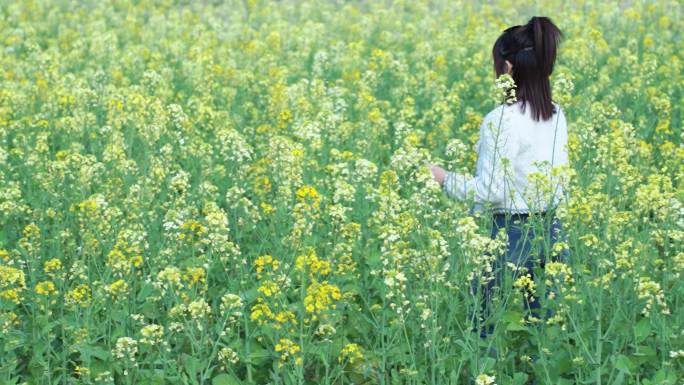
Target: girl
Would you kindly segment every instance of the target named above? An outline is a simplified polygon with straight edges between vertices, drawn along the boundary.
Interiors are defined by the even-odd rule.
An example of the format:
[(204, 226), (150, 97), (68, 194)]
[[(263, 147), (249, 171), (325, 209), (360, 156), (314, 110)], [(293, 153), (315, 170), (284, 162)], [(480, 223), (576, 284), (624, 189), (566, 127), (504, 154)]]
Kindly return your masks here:
[[(568, 163), (566, 118), (559, 106), (552, 102), (549, 78), (556, 58), (556, 48), (562, 37), (560, 30), (546, 17), (532, 17), (527, 24), (510, 27), (501, 34), (494, 44), (492, 53), (496, 76), (508, 73), (515, 82), (515, 102), (501, 104), (484, 117), (480, 130), (480, 138), (477, 144), (478, 158), (475, 177), (453, 172), (431, 164), (433, 176), (449, 197), (464, 200), (472, 196), (476, 204), (471, 210), (471, 214), (491, 206), (493, 217), (492, 239), (501, 227), (508, 233), (508, 248), (506, 258), (495, 263), (496, 276), (481, 291), (484, 296), (482, 313), (488, 310), (493, 286), (499, 286), (508, 262), (515, 264), (514, 280), (521, 272), (533, 279), (533, 258), (539, 257), (542, 269), (545, 262), (544, 250), (549, 250), (558, 237), (560, 223), (554, 215), (554, 207), (564, 191), (560, 185), (552, 186), (553, 194), (541, 194), (531, 189), (527, 177), (530, 172), (544, 170), (537, 167), (544, 164), (554, 167)], [(538, 319), (539, 300), (526, 292), (524, 307)], [(544, 220), (546, 228), (537, 234), (529, 227), (530, 215)], [(483, 338), (494, 330), (491, 324), (488, 329), (480, 332)], [(534, 239), (539, 235), (544, 239), (543, 243)], [(473, 282), (474, 293), (478, 284), (477, 280)]]

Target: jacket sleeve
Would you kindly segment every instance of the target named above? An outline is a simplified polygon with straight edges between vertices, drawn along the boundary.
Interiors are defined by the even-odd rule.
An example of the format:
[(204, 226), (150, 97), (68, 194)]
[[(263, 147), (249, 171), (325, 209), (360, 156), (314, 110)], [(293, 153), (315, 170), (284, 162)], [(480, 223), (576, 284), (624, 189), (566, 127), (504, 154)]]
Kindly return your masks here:
[[(507, 184), (511, 178), (512, 164), (519, 148), (518, 142), (509, 126), (502, 121), (500, 111), (496, 110), (486, 116), (481, 124), (476, 175), (465, 174), (448, 171), (443, 184), (443, 189), (451, 199), (466, 200), (472, 195), (475, 201), (480, 203), (489, 202), (495, 205), (504, 205), (505, 193), (510, 193)], [(505, 163), (511, 163), (507, 167)]]

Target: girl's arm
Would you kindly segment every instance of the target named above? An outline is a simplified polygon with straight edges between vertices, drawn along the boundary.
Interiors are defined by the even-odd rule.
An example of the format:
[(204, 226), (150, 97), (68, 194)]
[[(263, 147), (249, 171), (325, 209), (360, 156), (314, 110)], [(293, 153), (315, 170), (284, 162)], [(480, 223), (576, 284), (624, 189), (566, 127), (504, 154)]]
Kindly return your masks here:
[(510, 189), (506, 189), (506, 183), (510, 174), (507, 164), (513, 161), (518, 150), (518, 142), (514, 136), (512, 130), (502, 123), (502, 116), (500, 111), (496, 110), (487, 115), (483, 121), (480, 130), (480, 138), (478, 151), (477, 170), (476, 176), (447, 171), (445, 170), (443, 189), (450, 198), (454, 199), (465, 200), (472, 194), (476, 202), (490, 202), (495, 205), (500, 205), (504, 203), (506, 193), (510, 194)]

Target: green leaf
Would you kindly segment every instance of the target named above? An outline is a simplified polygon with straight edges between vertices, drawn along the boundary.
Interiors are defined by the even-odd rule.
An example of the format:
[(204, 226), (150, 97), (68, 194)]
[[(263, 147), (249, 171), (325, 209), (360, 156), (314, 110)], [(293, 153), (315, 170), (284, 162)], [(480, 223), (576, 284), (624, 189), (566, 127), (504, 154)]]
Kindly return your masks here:
[(117, 325), (112, 332), (111, 336), (112, 340), (115, 340), (119, 338), (119, 337), (123, 337), (126, 336), (126, 332), (124, 327), (120, 325)]
[(528, 375), (526, 373), (522, 372), (517, 372), (515, 373), (514, 373), (511, 385), (522, 385), (526, 384), (528, 379)]
[(240, 385), (242, 382), (234, 376), (230, 374), (224, 373), (218, 375), (212, 379), (212, 385)]
[(656, 374), (653, 380), (652, 384), (665, 385), (671, 385), (675, 384), (677, 380), (677, 376), (673, 370), (666, 368), (661, 368)]
[(627, 372), (625, 373), (632, 375), (631, 370), (635, 368), (633, 367), (635, 366), (627, 356), (621, 354), (619, 355), (618, 355), (615, 361), (615, 368), (622, 371)]
[(485, 372), (493, 370), (496, 364), (496, 360), (494, 358), (488, 357), (484, 357), (483, 360), (483, 367), (482, 371)]
[(153, 370), (141, 370), (138, 372), (141, 378), (137, 384), (140, 385), (163, 385), (167, 383), (173, 383), (173, 378), (165, 377), (162, 370), (155, 369)]
[(244, 293), (246, 303), (250, 303), (254, 301), (255, 301), (259, 294), (257, 290), (257, 288), (251, 288)]
[(160, 309), (158, 305), (156, 303), (147, 301), (149, 302), (145, 302), (140, 306), (138, 311), (142, 314), (148, 318), (155, 319), (161, 315)]
[(635, 326), (635, 332), (636, 342), (640, 342), (644, 340), (650, 333), (651, 329), (650, 319), (648, 318), (642, 318)]
[(109, 362), (104, 361), (97, 359), (95, 359), (91, 361), (89, 368), (92, 375), (95, 376), (106, 371), (110, 371), (111, 369), (112, 364)]
[(256, 366), (260, 366), (269, 359), (272, 355), (270, 351), (263, 348), (258, 342), (254, 340), (248, 341), (250, 353), (247, 357), (248, 362)]
[(82, 355), (99, 359), (103, 361), (107, 361), (111, 356), (110, 352), (102, 347), (98, 346), (90, 346), (84, 345), (79, 348)]
[(458, 376), (456, 371), (455, 370), (451, 370), (449, 376), (449, 383), (455, 384), (457, 382)]
[(508, 323), (506, 327), (506, 331), (526, 331), (528, 330), (527, 327), (521, 324), (515, 323)]
[(510, 311), (510, 310), (503, 314), (502, 318), (506, 324), (506, 331), (524, 331), (528, 330), (526, 326), (522, 323), (522, 313), (515, 311)]
[(657, 352), (652, 346), (641, 345), (637, 347), (638, 352), (632, 353), (631, 358), (634, 363), (638, 366), (644, 363), (651, 362), (657, 358)]
[(556, 362), (556, 369), (560, 375), (561, 374), (562, 374), (570, 372), (572, 370), (573, 366), (571, 359), (567, 352), (560, 352)]
[(183, 365), (187, 374), (193, 379), (199, 371), (202, 366), (202, 362), (199, 359), (185, 353), (183, 353), (181, 357), (182, 357)]

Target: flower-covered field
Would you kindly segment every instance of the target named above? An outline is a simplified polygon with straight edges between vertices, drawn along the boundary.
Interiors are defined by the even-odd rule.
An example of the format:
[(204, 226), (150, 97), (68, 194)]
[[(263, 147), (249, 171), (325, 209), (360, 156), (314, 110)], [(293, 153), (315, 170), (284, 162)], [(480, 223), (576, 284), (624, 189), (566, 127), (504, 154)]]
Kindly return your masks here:
[[(543, 2), (415, 1), (103, 1), (0, 1), (0, 384), (385, 384), (596, 384), (681, 384), (684, 379), (684, 114), (684, 5), (679, 1), (547, 1)], [(491, 219), (486, 215), (467, 215), (472, 202), (451, 201), (432, 178), (427, 163), (473, 173), (480, 121), (496, 105), (491, 49), (496, 37), (508, 26), (525, 23), (533, 15), (549, 15), (565, 35), (552, 79), (554, 95), (568, 118), (570, 166), (552, 170), (565, 184), (565, 198), (557, 210), (567, 238), (548, 252), (569, 252), (569, 258), (537, 268), (534, 279), (508, 272), (487, 320), (471, 316), (480, 298), (470, 290), (472, 279), (489, 280), (505, 240), (489, 238)], [(543, 321), (524, 312), (525, 288), (554, 313)], [(486, 323), (495, 325), (493, 337), (482, 341), (474, 329)], [(542, 172), (530, 176), (542, 192), (550, 186)]]

